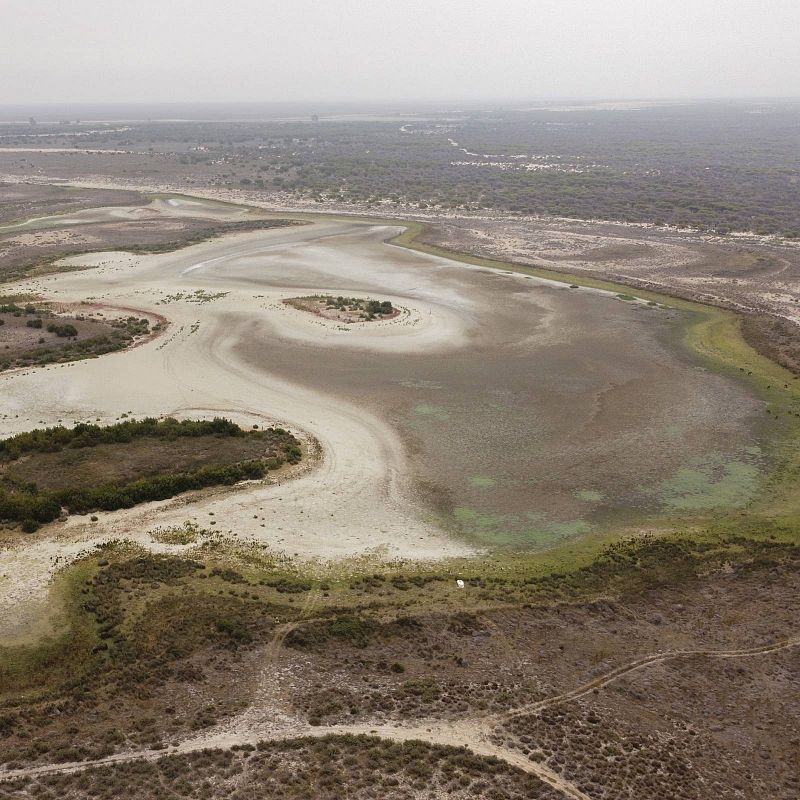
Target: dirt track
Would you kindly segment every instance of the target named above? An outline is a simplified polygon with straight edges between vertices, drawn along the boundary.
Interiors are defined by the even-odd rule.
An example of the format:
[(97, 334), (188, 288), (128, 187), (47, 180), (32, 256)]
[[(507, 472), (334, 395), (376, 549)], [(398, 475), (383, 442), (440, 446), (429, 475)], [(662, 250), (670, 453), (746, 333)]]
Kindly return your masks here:
[[(106, 766), (138, 760), (153, 761), (173, 753), (185, 753), (216, 747), (224, 748), (266, 740), (288, 739), (304, 736), (324, 736), (332, 734), (362, 734), (399, 741), (417, 740), (439, 745), (465, 746), (477, 754), (499, 758), (514, 767), (533, 774), (572, 800), (593, 800), (562, 776), (545, 765), (492, 741), (492, 731), (498, 726), (522, 714), (530, 714), (553, 705), (569, 702), (608, 685), (622, 676), (660, 662), (690, 656), (731, 659), (764, 656), (800, 645), (800, 637), (792, 637), (754, 648), (730, 650), (703, 650), (660, 652), (635, 660), (597, 677), (592, 681), (567, 692), (551, 697), (522, 709), (515, 709), (505, 714), (463, 719), (455, 722), (443, 722), (439, 720), (418, 721), (411, 725), (350, 725), (312, 726), (291, 719), (264, 730), (252, 725), (252, 713), (250, 709), (238, 718), (230, 721), (220, 728), (184, 741), (167, 752), (149, 750), (125, 752), (92, 761), (52, 764), (0, 772), (0, 781), (58, 773), (79, 772), (97, 766)], [(276, 634), (275, 643), (279, 644), (288, 629), (282, 629)], [(310, 597), (305, 610), (310, 610), (314, 599)]]

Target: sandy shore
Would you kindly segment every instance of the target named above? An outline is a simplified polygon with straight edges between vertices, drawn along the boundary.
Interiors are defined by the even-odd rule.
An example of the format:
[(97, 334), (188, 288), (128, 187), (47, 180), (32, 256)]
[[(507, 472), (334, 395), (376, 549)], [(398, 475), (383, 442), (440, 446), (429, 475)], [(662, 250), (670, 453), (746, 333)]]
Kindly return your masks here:
[[(182, 498), (101, 515), (98, 522), (77, 516), (42, 529), (28, 545), (0, 551), (0, 630), (18, 629), (31, 612), (30, 598), (40, 596), (54, 569), (98, 543), (124, 537), (154, 548), (148, 532), (159, 526), (181, 525), (188, 519), (206, 526), (213, 517), (218, 532), (235, 531), (240, 540), (254, 540), (301, 559), (332, 559), (372, 553), (387, 559), (426, 559), (467, 554), (472, 551), (424, 520), (408, 486), (404, 450), (394, 431), (374, 415), (325, 393), (254, 371), (238, 358), (236, 346), (242, 336), (281, 337), (306, 346), (395, 351), (448, 350), (465, 342), (464, 324), (456, 314), (438, 305), (385, 294), (408, 311), (393, 320), (346, 330), (285, 306), (280, 299), (295, 293), (292, 287), (255, 290), (226, 266), (229, 259), (257, 252), (260, 259), (285, 258), (295, 245), (320, 237), (351, 235), (381, 242), (386, 231), (354, 224), (324, 223), (296, 228), (234, 235), (172, 254), (153, 256), (105, 253), (72, 259), (97, 268), (20, 282), (8, 291), (32, 292), (61, 304), (89, 299), (94, 303), (132, 307), (166, 316), (171, 324), (164, 334), (142, 346), (103, 358), (11, 373), (1, 376), (5, 416), (0, 423), (2, 437), (39, 426), (83, 420), (110, 423), (126, 412), (135, 417), (170, 414), (186, 417), (229, 416), (244, 424), (281, 424), (302, 435), (310, 451), (320, 447), (316, 464), (289, 480), (208, 492), (187, 502)], [(321, 265), (333, 292), (344, 274), (359, 270), (352, 259)]]

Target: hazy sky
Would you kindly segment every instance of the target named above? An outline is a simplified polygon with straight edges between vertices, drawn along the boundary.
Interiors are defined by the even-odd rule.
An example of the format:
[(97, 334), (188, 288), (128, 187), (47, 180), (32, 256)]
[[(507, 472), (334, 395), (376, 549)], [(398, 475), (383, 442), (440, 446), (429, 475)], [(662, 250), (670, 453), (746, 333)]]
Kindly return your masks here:
[(800, 0), (421, 0), (33, 0), (0, 0), (0, 103), (169, 101), (446, 100), (569, 97), (667, 97), (800, 96)]

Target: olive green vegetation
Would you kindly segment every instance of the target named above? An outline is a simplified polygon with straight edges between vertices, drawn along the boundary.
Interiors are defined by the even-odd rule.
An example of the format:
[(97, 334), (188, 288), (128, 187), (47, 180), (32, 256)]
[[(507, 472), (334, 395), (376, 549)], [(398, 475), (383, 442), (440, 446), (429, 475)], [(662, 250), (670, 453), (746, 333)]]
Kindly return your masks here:
[[(724, 524), (687, 534), (651, 535), (541, 554), (507, 554), (427, 564), (383, 565), (366, 562), (335, 567), (300, 568), (255, 546), (237, 545), (221, 537), (185, 551), (180, 556), (151, 554), (132, 544), (113, 541), (61, 571), (52, 590), (52, 602), (60, 607), (63, 626), (58, 634), (34, 644), (0, 648), (0, 716), (23, 700), (28, 703), (65, 694), (93, 701), (106, 691), (123, 692), (165, 680), (187, 658), (201, 650), (235, 651), (268, 642), (279, 624), (294, 623), (285, 645), (299, 650), (317, 648), (332, 640), (362, 644), (374, 637), (401, 637), (416, 625), (415, 617), (527, 604), (580, 603), (611, 597), (619, 598), (695, 580), (722, 566), (766, 567), (800, 558), (796, 526), (752, 522), (738, 525)], [(467, 589), (457, 589), (456, 576), (464, 580)]]
[[(34, 532), (40, 524), (57, 519), (65, 508), (69, 513), (87, 513), (94, 510), (112, 510), (131, 507), (139, 503), (166, 499), (183, 492), (215, 485), (229, 485), (243, 480), (263, 478), (268, 470), (278, 468), (286, 462), (296, 464), (302, 455), (299, 440), (281, 428), (245, 431), (229, 420), (222, 418), (205, 421), (145, 418), (139, 421), (130, 420), (105, 427), (83, 423), (70, 428), (60, 426), (23, 433), (0, 441), (0, 521), (22, 522), (23, 531)], [(150, 439), (163, 450), (177, 439), (197, 439), (202, 438), (252, 438), (263, 444), (263, 457), (244, 459), (231, 463), (205, 462), (183, 470), (175, 469), (174, 462), (170, 470), (148, 471), (147, 460), (127, 477), (90, 485), (37, 485), (46, 481), (48, 465), (37, 467), (37, 455), (55, 453), (64, 450), (93, 450), (105, 444), (123, 448), (134, 440)], [(27, 468), (32, 467), (36, 481), (25, 480), (14, 474), (10, 466), (24, 455), (28, 456)], [(116, 454), (103, 452), (103, 458), (113, 458)], [(103, 469), (109, 469), (107, 460)]]

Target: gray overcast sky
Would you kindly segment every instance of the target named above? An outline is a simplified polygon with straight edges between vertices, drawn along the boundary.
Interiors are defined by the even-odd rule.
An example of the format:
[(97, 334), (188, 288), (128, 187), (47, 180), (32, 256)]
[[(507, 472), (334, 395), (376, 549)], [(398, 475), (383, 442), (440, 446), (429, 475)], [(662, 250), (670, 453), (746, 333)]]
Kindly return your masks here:
[(446, 100), (564, 97), (667, 97), (800, 96), (800, 0), (429, 0), (31, 0), (0, 0), (0, 103), (173, 101)]

